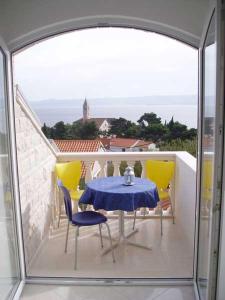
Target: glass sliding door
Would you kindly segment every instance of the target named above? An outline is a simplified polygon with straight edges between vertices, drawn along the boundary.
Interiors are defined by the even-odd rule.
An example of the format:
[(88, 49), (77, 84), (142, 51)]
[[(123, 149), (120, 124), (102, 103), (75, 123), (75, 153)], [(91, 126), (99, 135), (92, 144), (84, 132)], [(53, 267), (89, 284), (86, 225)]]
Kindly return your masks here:
[(16, 287), (20, 280), (20, 276), (18, 258), (17, 236), (16, 235), (15, 226), (14, 209), (12, 188), (10, 160), (9, 142), (8, 136), (9, 134), (7, 120), (6, 88), (5, 80), (6, 76), (5, 63), (5, 57), (0, 47), (0, 300), (8, 299)]
[(203, 82), (202, 120), (202, 138), (201, 167), (201, 183), (200, 206), (199, 217), (200, 215), (199, 226), (198, 264), (198, 269), (197, 277), (200, 296), (201, 299), (207, 299), (209, 284), (209, 274), (210, 258), (210, 248), (211, 236), (210, 231), (212, 220), (213, 194), (214, 187), (213, 183), (215, 158), (215, 142), (216, 132), (215, 128), (216, 104), (216, 54), (215, 31), (215, 13), (210, 22), (205, 41), (202, 54), (203, 64), (203, 74), (202, 78)]

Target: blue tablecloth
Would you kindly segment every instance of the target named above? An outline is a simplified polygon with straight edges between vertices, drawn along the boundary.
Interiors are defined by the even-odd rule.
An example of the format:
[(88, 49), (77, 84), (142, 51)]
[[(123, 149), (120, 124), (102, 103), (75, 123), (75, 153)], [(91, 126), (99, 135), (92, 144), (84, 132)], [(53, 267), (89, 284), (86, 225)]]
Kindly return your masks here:
[(81, 197), (79, 202), (85, 204), (90, 204), (94, 206), (95, 210), (102, 209), (109, 211), (119, 210), (128, 211), (133, 211), (141, 207), (146, 207), (153, 208), (157, 206), (159, 199), (157, 188), (155, 184), (148, 179), (136, 178), (133, 186), (127, 186), (123, 185), (124, 181), (124, 178), (120, 176), (116, 176), (112, 177), (109, 177), (92, 180), (91, 182), (87, 183), (85, 191)]

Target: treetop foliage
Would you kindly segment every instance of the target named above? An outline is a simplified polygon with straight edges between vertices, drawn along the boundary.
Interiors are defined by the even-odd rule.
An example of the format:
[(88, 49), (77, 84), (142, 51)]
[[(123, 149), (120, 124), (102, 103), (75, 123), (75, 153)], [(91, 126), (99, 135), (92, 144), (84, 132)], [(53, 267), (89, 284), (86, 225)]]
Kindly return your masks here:
[(96, 139), (99, 135), (104, 136), (109, 136), (116, 135), (117, 137), (141, 139), (144, 140), (149, 140), (156, 143), (161, 149), (167, 147), (180, 148), (183, 141), (195, 141), (192, 143), (196, 144), (197, 130), (194, 128), (188, 129), (187, 126), (177, 121), (172, 117), (169, 122), (162, 123), (162, 119), (152, 112), (143, 114), (136, 123), (121, 117), (116, 119), (116, 118), (111, 121), (111, 126), (109, 132), (100, 132), (97, 127), (95, 121), (82, 122), (84, 121), (76, 121), (71, 124), (66, 124), (62, 121), (56, 123), (53, 127), (49, 127), (44, 124), (42, 130), (46, 137), (52, 139)]
[(50, 139), (62, 139), (66, 140), (75, 139), (91, 139), (89, 140), (95, 139), (98, 137), (99, 133), (98, 129), (94, 121), (88, 122), (81, 122), (83, 121), (74, 122), (71, 124), (66, 124), (62, 121), (56, 123), (53, 127), (49, 127), (44, 123), (42, 130), (46, 137)]

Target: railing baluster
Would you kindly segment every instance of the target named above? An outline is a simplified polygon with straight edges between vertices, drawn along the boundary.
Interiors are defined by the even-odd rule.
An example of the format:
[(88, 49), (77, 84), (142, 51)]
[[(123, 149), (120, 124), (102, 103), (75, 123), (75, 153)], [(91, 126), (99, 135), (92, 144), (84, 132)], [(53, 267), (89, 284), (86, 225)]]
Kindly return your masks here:
[(100, 166), (100, 171), (99, 176), (102, 177), (106, 177), (105, 167), (106, 163), (105, 161), (101, 160), (98, 161)]
[(134, 167), (135, 163), (135, 161), (133, 160), (127, 160), (127, 165), (131, 167)]
[(54, 184), (54, 193), (52, 207), (52, 225), (54, 229), (57, 228), (57, 223), (59, 216), (59, 207), (60, 203), (59, 200), (59, 196), (58, 189), (56, 183), (56, 175), (54, 171), (52, 173), (52, 181)]
[(114, 169), (113, 176), (120, 176), (120, 161), (113, 161)]
[(92, 180), (93, 178), (92, 172), (92, 168), (93, 162), (91, 161), (84, 161), (85, 167), (86, 168), (85, 181), (86, 183)]
[(141, 160), (140, 161), (142, 168), (141, 178), (146, 178), (146, 172), (145, 161)]

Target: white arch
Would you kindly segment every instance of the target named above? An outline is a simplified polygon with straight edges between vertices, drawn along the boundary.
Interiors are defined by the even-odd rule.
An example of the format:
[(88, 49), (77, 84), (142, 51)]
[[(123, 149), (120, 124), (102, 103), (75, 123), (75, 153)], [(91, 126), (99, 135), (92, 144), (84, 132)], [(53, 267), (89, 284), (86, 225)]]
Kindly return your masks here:
[(119, 16), (96, 16), (94, 17), (88, 17), (80, 19), (73, 20), (69, 20), (65, 22), (50, 25), (31, 32), (18, 38), (11, 41), (8, 45), (10, 50), (14, 52), (29, 45), (41, 40), (60, 34), (70, 31), (90, 28), (101, 27), (117, 27), (132, 28), (154, 32), (173, 38), (197, 48), (199, 44), (199, 37), (188, 33), (184, 31), (179, 31), (175, 28), (158, 23), (150, 21), (142, 20), (131, 18)]
[(11, 51), (14, 51), (38, 40), (63, 32), (71, 30), (91, 27), (106, 26), (110, 26), (131, 27), (153, 31), (175, 38), (193, 46), (198, 47), (202, 31), (205, 18), (209, 8), (209, 3), (213, 0), (150, 0), (86, 0), (47, 0), (43, 1), (33, 0), (11, 0), (5, 2), (0, 12), (0, 33)]

